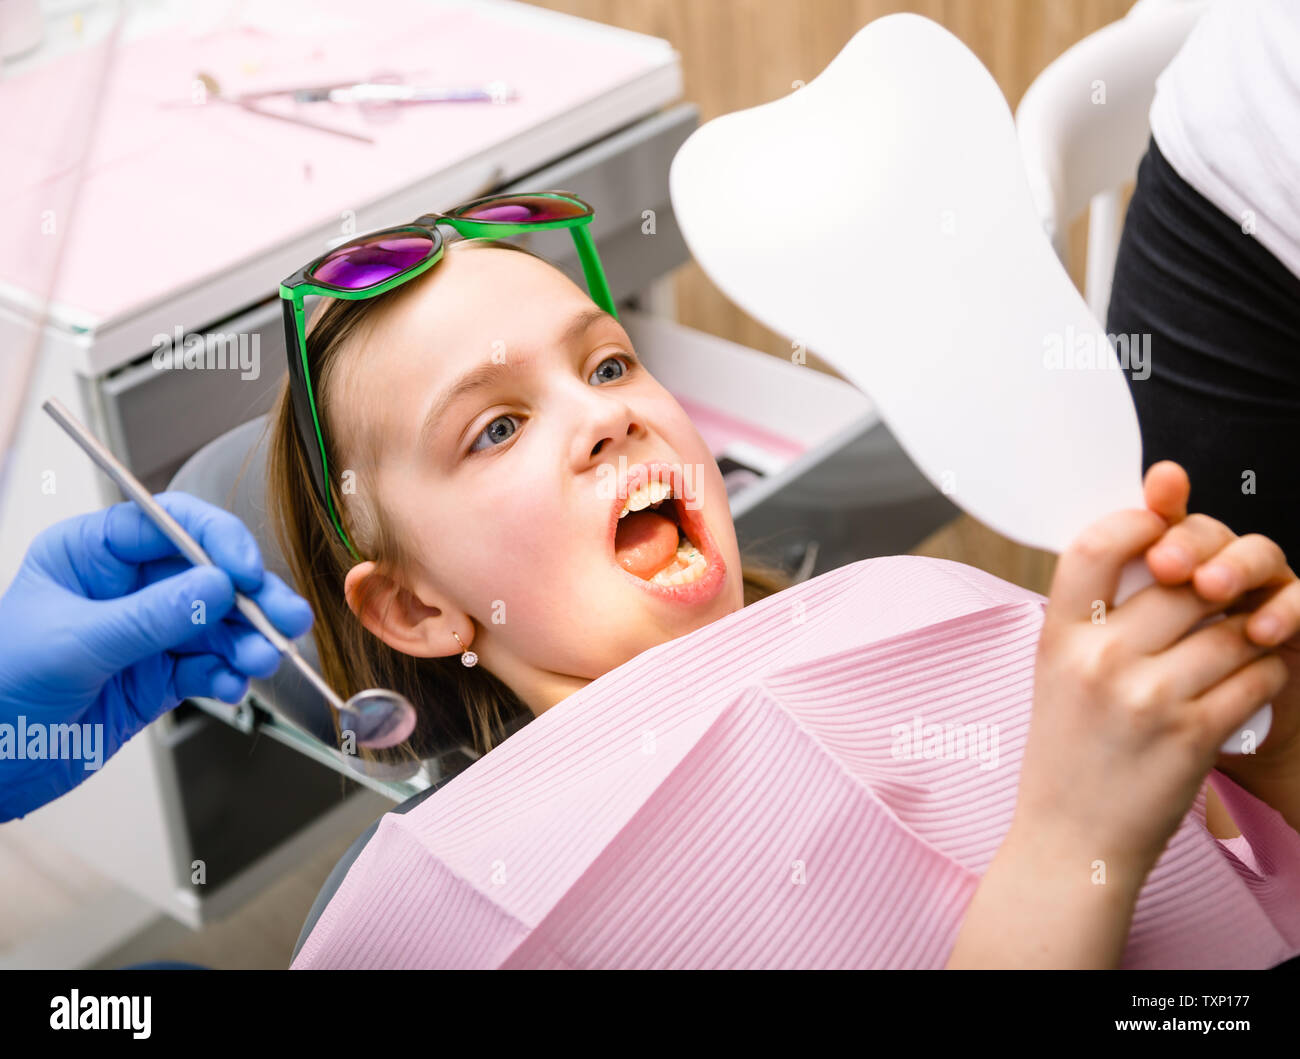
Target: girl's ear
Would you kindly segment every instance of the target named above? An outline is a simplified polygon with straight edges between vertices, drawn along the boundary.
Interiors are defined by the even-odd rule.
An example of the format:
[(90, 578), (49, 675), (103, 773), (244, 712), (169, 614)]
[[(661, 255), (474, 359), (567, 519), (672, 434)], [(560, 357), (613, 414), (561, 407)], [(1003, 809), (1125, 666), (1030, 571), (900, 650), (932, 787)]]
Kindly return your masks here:
[(449, 631), (469, 624), (467, 617), (422, 600), (381, 570), (372, 560), (352, 566), (345, 578), (345, 597), (349, 607), (368, 631), (396, 650), (414, 657), (443, 657), (460, 653), (461, 648)]

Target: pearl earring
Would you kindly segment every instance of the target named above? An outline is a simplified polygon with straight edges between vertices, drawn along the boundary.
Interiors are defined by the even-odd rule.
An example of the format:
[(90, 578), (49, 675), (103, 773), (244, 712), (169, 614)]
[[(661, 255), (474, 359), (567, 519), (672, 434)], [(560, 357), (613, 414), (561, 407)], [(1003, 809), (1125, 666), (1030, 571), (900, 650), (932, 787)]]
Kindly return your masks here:
[(460, 645), (462, 650), (461, 661), (464, 666), (468, 667), (472, 667), (476, 665), (478, 660), (476, 653), (465, 648), (463, 642), (457, 633), (452, 632), (452, 634)]

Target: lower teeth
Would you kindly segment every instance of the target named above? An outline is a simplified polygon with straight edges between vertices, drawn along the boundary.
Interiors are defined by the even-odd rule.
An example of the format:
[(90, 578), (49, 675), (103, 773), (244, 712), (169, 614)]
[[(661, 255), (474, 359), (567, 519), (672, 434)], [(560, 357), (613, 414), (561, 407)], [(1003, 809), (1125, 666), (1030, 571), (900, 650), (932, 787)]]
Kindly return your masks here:
[(683, 540), (679, 544), (674, 557), (665, 567), (649, 579), (652, 583), (667, 587), (681, 586), (692, 583), (701, 576), (707, 565), (706, 557), (688, 540)]

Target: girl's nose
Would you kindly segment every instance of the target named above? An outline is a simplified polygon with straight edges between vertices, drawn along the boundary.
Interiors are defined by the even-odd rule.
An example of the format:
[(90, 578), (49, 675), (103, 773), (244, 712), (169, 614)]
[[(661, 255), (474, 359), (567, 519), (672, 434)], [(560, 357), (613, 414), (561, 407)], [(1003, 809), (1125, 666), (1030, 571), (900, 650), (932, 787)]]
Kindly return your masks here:
[(613, 428), (596, 439), (588, 452), (588, 459), (600, 456), (607, 458), (617, 447), (617, 441), (622, 438), (631, 439), (640, 436), (644, 431), (636, 419), (630, 416)]
[(598, 457), (605, 462), (619, 450), (620, 445), (645, 435), (645, 427), (633, 409), (623, 400), (606, 396), (587, 402), (585, 414), (573, 437), (575, 470), (581, 470)]

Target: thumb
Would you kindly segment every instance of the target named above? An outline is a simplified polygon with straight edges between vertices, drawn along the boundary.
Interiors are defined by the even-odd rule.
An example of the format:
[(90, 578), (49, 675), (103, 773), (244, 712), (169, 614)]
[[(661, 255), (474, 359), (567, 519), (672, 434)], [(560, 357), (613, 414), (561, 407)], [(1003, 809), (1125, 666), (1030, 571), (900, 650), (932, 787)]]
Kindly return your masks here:
[(234, 604), (234, 587), (227, 573), (218, 567), (205, 565), (192, 568), (149, 585), (131, 594), (101, 603), (91, 611), (93, 626), (85, 631), (88, 646), (110, 672), (116, 672), (152, 655), (177, 647), (221, 621)]
[(1187, 517), (1187, 506), (1190, 495), (1190, 481), (1186, 471), (1177, 463), (1171, 460), (1161, 460), (1151, 466), (1144, 477), (1144, 499), (1148, 508), (1163, 518), (1172, 526)]

